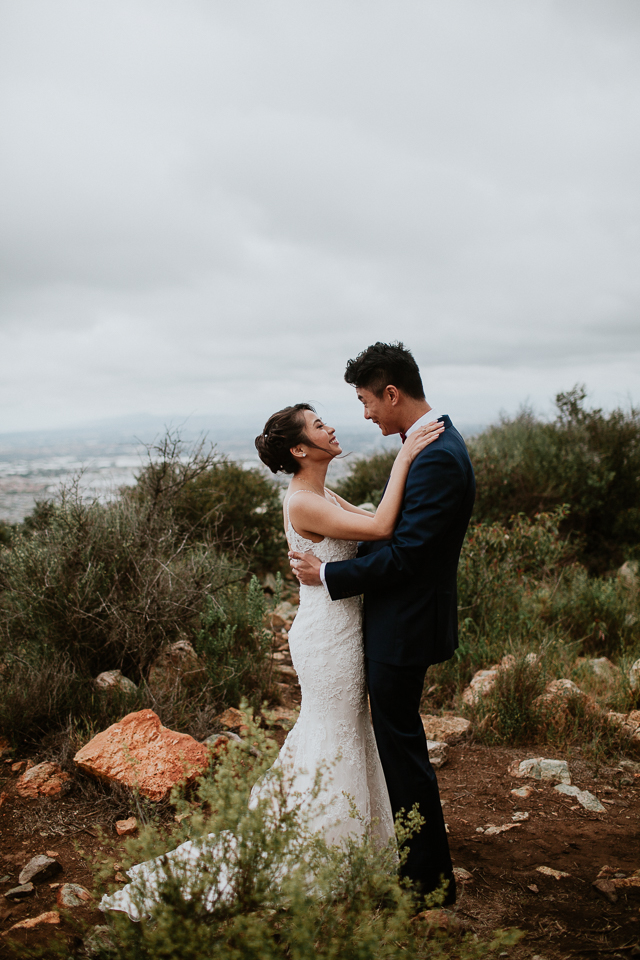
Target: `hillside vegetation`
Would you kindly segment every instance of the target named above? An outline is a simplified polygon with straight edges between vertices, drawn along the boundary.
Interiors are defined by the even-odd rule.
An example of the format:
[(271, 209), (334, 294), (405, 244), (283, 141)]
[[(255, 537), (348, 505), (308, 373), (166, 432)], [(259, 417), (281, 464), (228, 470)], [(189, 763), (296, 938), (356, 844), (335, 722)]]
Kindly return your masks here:
[[(203, 741), (216, 727), (220, 711), (247, 702), (257, 720), (190, 795), (175, 791), (170, 814), (141, 806), (137, 797), (127, 801), (147, 825), (124, 858), (130, 864), (211, 832), (242, 838), (234, 898), (205, 911), (198, 896), (187, 902), (170, 883), (150, 925), (115, 919), (112, 944), (94, 955), (121, 959), (168, 956), (235, 957), (458, 957), (464, 960), (505, 953), (520, 935), (495, 931), (494, 941), (432, 929), (427, 913), (413, 919), (411, 898), (396, 879), (389, 852), (356, 841), (339, 850), (310, 834), (297, 806), (283, 802), (274, 830), (272, 807), (247, 808), (252, 782), (271, 764), (276, 750), (263, 707), (279, 703), (284, 685), (272, 682), (275, 658), (282, 658), (287, 635), (272, 609), (280, 600), (283, 572), (290, 598), (295, 584), (288, 569), (278, 486), (259, 469), (245, 469), (201, 445), (189, 448), (170, 435), (151, 453), (134, 486), (108, 504), (84, 500), (73, 486), (54, 501), (41, 503), (21, 525), (2, 527), (0, 541), (0, 733), (29, 757), (55, 759), (73, 773), (72, 754), (95, 734), (134, 710), (151, 706), (165, 725)], [(476, 509), (461, 554), (458, 581), (460, 647), (451, 661), (429, 669), (423, 712), (463, 714), (472, 720), (475, 740), (485, 744), (528, 745), (538, 753), (545, 744), (569, 754), (576, 748), (597, 770), (603, 763), (638, 754), (637, 741), (609, 719), (640, 708), (640, 677), (631, 668), (640, 657), (640, 413), (586, 409), (583, 389), (557, 396), (557, 417), (547, 424), (525, 411), (496, 425), (468, 443), (478, 482)], [(357, 460), (337, 488), (352, 502), (380, 501), (394, 453)], [(155, 665), (176, 645), (190, 649), (195, 669), (158, 684)], [(491, 691), (480, 699), (468, 699), (469, 683), (478, 671), (499, 664)], [(120, 669), (131, 685), (117, 691), (97, 688), (97, 674)], [(276, 881), (286, 846), (299, 851), (299, 868), (284, 882)], [(550, 681), (560, 681), (570, 689), (561, 709), (544, 699)], [(105, 878), (116, 870), (115, 855), (105, 865)]]

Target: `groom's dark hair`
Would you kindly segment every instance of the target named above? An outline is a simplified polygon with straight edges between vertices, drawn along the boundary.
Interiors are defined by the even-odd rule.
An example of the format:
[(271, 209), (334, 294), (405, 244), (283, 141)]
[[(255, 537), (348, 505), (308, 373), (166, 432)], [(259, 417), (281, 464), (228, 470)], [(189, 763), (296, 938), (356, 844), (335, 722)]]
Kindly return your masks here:
[(349, 384), (371, 390), (377, 397), (381, 397), (386, 387), (392, 385), (413, 399), (425, 399), (424, 390), (418, 366), (411, 352), (400, 341), (389, 344), (378, 342), (364, 349), (358, 356), (347, 363), (344, 379)]

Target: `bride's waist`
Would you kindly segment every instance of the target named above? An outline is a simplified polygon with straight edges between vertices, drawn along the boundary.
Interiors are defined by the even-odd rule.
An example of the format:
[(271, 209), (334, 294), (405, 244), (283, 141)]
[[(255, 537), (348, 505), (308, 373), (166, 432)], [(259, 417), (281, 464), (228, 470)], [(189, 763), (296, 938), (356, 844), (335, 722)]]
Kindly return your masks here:
[(319, 606), (325, 607), (327, 611), (335, 610), (336, 611), (343, 610), (347, 607), (355, 609), (361, 607), (361, 596), (356, 596), (339, 600), (332, 600), (328, 592), (324, 586), (309, 586), (301, 584), (300, 589), (299, 608), (297, 616), (304, 614), (307, 609), (312, 609), (317, 610)]

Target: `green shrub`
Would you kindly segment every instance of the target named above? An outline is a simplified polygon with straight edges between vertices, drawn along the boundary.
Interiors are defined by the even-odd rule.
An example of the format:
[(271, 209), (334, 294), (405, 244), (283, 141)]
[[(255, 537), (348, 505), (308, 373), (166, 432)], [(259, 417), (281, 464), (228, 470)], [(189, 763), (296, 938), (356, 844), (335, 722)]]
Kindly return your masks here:
[(13, 533), (13, 526), (5, 521), (0, 520), (0, 548), (3, 546), (9, 545), (11, 541)]
[[(3, 703), (0, 707), (0, 726), (15, 739), (30, 742), (80, 723), (88, 728), (120, 718), (127, 705), (96, 691), (92, 679), (103, 670), (119, 669), (141, 688), (128, 707), (152, 706), (164, 723), (197, 736), (209, 734), (215, 713), (247, 696), (256, 704), (269, 692), (267, 654), (272, 635), (262, 627), (266, 601), (256, 580), (246, 582), (246, 567), (220, 552), (217, 546), (190, 538), (176, 518), (175, 504), (204, 463), (199, 455), (175, 467), (181, 451), (173, 447), (165, 458), (163, 476), (143, 496), (125, 495), (108, 504), (83, 501), (76, 485), (63, 492), (59, 503), (41, 504), (0, 551), (0, 667), (3, 677)], [(203, 657), (207, 673), (197, 688), (149, 689), (146, 683), (150, 667), (166, 646), (179, 639), (192, 640)]]
[(603, 572), (640, 553), (640, 410), (632, 408), (627, 412), (618, 409), (606, 415), (600, 410), (586, 410), (584, 388), (576, 387), (571, 391), (556, 395), (557, 417), (551, 424), (540, 421), (527, 410), (490, 428), (468, 444), (477, 479), (475, 516), (481, 520), (506, 523), (512, 515), (522, 512), (529, 516), (548, 511), (564, 503), (570, 504), (570, 512), (563, 521), (563, 533), (573, 532), (580, 548), (579, 558), (593, 572)]
[(122, 718), (126, 713), (150, 705), (144, 689), (133, 695), (115, 691), (108, 694), (97, 690), (91, 682), (77, 672), (70, 660), (58, 654), (31, 657), (29, 662), (9, 655), (3, 665), (0, 705), (0, 730), (14, 744), (60, 749), (66, 754), (65, 742), (77, 743), (76, 749), (95, 733)]
[(397, 450), (376, 453), (369, 457), (361, 458), (353, 463), (347, 476), (333, 484), (334, 491), (350, 502), (356, 505), (367, 502), (373, 503), (376, 508), (380, 501), (394, 461), (397, 454)]
[(499, 662), (506, 652), (519, 656), (545, 649), (556, 665), (556, 676), (568, 676), (577, 656), (640, 656), (640, 600), (637, 585), (620, 577), (590, 577), (585, 568), (572, 560), (572, 546), (560, 533), (568, 508), (559, 507), (530, 519), (523, 514), (511, 518), (509, 525), (498, 522), (470, 524), (461, 555), (458, 576), (460, 646), (453, 659), (432, 669), (429, 674), (432, 686), (437, 681), (438, 690), (432, 698), (433, 705), (444, 705), (460, 693), (476, 670)]
[(549, 626), (539, 615), (538, 592), (542, 586), (552, 594), (560, 578), (568, 549), (558, 530), (565, 512), (563, 507), (552, 512), (539, 515), (531, 520), (522, 515), (513, 518), (508, 528), (500, 523), (477, 523), (470, 526), (462, 549), (458, 573), (459, 647), (451, 660), (430, 669), (429, 680), (439, 688), (432, 692), (432, 704), (438, 707), (450, 702), (463, 690), (476, 670), (497, 662), (508, 652), (518, 655), (540, 648), (549, 638)]
[[(271, 673), (265, 667), (273, 640), (273, 631), (264, 627), (268, 603), (255, 575), (248, 584), (232, 584), (217, 593), (206, 597), (200, 617), (200, 626), (195, 637), (195, 648), (205, 659), (213, 696), (220, 705), (237, 704), (245, 697), (251, 705), (256, 710), (270, 690)], [(278, 593), (274, 602), (279, 602)]]
[(539, 660), (533, 657), (518, 656), (510, 666), (506, 666), (498, 672), (494, 686), (489, 693), (478, 701), (474, 711), (475, 715), (478, 720), (478, 732), (480, 739), (489, 742), (499, 742), (517, 745), (535, 740), (541, 730), (545, 717), (544, 709), (534, 701), (544, 692), (546, 677)]
[(540, 616), (544, 622), (554, 624), (568, 637), (578, 642), (583, 652), (594, 656), (610, 656), (623, 653), (636, 647), (640, 638), (640, 600), (639, 591), (619, 577), (590, 577), (584, 567), (574, 564), (562, 572), (561, 588), (542, 592), (541, 599)]
[(255, 571), (274, 570), (283, 565), (287, 550), (283, 527), (281, 500), (278, 486), (258, 468), (246, 468), (217, 453), (214, 448), (205, 453), (203, 442), (189, 448), (182, 444), (178, 436), (168, 434), (161, 443), (149, 451), (149, 461), (138, 477), (135, 487), (125, 491), (125, 495), (139, 502), (155, 503), (169, 501), (180, 533), (192, 542), (215, 543), (218, 549), (235, 556)]
[(163, 646), (196, 629), (205, 597), (243, 574), (223, 557), (201, 546), (191, 547), (176, 534), (171, 514), (127, 499), (107, 504), (85, 503), (73, 492), (64, 496), (47, 527), (14, 537), (11, 547), (0, 552), (0, 641), (5, 649), (22, 653), (28, 659), (45, 653), (68, 657), (79, 675), (94, 675), (102, 670), (118, 668), (138, 683)]

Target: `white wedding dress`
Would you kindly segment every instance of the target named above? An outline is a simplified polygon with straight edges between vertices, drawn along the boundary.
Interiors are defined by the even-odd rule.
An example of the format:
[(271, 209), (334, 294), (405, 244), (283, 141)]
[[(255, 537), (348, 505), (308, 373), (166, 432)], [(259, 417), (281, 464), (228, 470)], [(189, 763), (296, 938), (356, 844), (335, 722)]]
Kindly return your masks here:
[[(301, 585), (299, 610), (289, 633), (290, 652), (302, 692), (300, 716), (286, 739), (272, 769), (280, 770), (287, 788), (298, 803), (307, 804), (307, 824), (315, 831), (321, 831), (327, 843), (335, 844), (350, 835), (360, 836), (367, 830), (382, 847), (394, 837), (393, 817), (369, 713), (364, 667), (361, 602), (360, 596), (332, 602), (324, 588)], [(152, 909), (171, 864), (200, 881), (208, 859), (222, 850), (215, 834), (200, 841), (188, 841), (165, 856), (130, 868), (132, 883), (101, 900), (100, 909), (126, 912), (135, 921)], [(354, 558), (357, 543), (325, 537), (319, 544), (306, 539), (295, 532), (289, 517), (289, 501), (299, 493), (319, 496), (311, 491), (296, 491), (287, 501), (287, 540), (294, 551), (312, 553), (324, 562)], [(269, 793), (269, 773), (252, 788), (250, 806)], [(229, 871), (218, 874), (218, 888), (211, 892), (211, 903), (220, 900), (220, 884), (227, 883), (233, 867), (229, 863)], [(189, 899), (188, 885), (185, 881), (184, 897)], [(320, 772), (320, 789), (313, 789)], [(337, 502), (327, 490), (326, 496)]]

